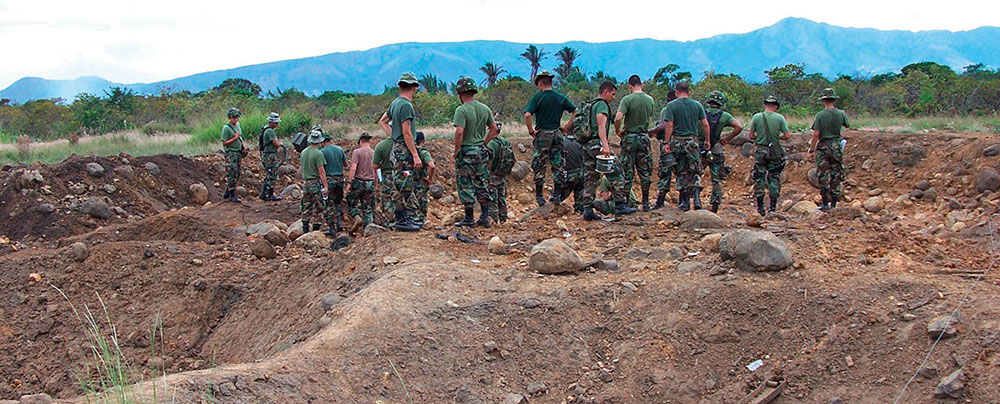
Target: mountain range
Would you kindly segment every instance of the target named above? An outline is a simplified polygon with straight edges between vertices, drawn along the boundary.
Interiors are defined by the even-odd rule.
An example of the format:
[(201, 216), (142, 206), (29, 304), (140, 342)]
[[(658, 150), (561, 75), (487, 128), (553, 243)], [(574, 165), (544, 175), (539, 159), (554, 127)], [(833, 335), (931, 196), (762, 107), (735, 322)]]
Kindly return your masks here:
[[(661, 67), (671, 63), (679, 64), (680, 70), (693, 72), (695, 81), (706, 71), (737, 74), (751, 81), (764, 81), (764, 70), (791, 63), (803, 63), (807, 73), (820, 73), (828, 77), (840, 75), (865, 76), (895, 71), (912, 62), (931, 61), (950, 66), (957, 71), (968, 64), (983, 63), (992, 69), (1000, 65), (1000, 54), (994, 46), (1000, 41), (1000, 27), (982, 27), (967, 31), (906, 31), (840, 27), (799, 18), (786, 18), (773, 25), (742, 34), (726, 34), (688, 42), (642, 39), (603, 43), (571, 42), (556, 44), (536, 44), (549, 55), (542, 63), (542, 69), (553, 69), (558, 63), (554, 53), (564, 46), (574, 47), (581, 55), (575, 63), (590, 75), (600, 70), (621, 80), (634, 73), (648, 79)], [(391, 44), (367, 50), (333, 53), (320, 56), (278, 61), (202, 73), (154, 83), (115, 83), (92, 75), (72, 80), (50, 80), (34, 77), (22, 78), (0, 92), (0, 97), (19, 103), (35, 99), (61, 98), (71, 100), (82, 91), (103, 96), (103, 91), (113, 86), (128, 87), (141, 94), (159, 93), (162, 89), (200, 91), (216, 86), (227, 78), (244, 78), (259, 84), (265, 91), (294, 88), (313, 96), (328, 90), (376, 93), (393, 84), (401, 72), (432, 73), (442, 80), (454, 81), (464, 74), (481, 80), (483, 75), (478, 69), (487, 61), (505, 67), (510, 74), (526, 77), (531, 73), (528, 62), (518, 57), (529, 44), (500, 41), (465, 41), (461, 42)]]

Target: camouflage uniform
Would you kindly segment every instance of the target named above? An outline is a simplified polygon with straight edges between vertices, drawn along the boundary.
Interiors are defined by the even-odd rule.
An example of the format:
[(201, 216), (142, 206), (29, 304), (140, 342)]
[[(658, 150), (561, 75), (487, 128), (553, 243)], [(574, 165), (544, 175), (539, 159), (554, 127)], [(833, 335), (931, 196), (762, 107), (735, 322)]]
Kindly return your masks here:
[(672, 155), (672, 153), (664, 153), (662, 145), (665, 142), (661, 141), (658, 169), (658, 173), (657, 190), (662, 193), (669, 192), (674, 171), (674, 162), (667, 158), (668, 155)]
[(652, 168), (651, 163), (651, 154), (649, 137), (647, 133), (626, 133), (622, 139), (620, 144), (622, 152), (621, 159), (621, 164), (623, 171), (623, 176), (625, 183), (625, 189), (632, 189), (634, 178), (637, 173), (640, 180), (640, 185), (642, 189), (647, 189), (652, 182), (651, 177)]
[(226, 189), (234, 193), (241, 174), (241, 168), (242, 152), (238, 151), (226, 151)]
[[(322, 193), (323, 186), (319, 180), (311, 180), (306, 182), (303, 188), (303, 195), (300, 201), (301, 216), (299, 217), (304, 221), (311, 221), (314, 223), (321, 223), (321, 221), (311, 219), (325, 214), (327, 206)], [(303, 230), (308, 232), (309, 230)]]
[(712, 186), (710, 199), (710, 203), (716, 205), (720, 204), (723, 196), (723, 181), (727, 179), (732, 168), (726, 165), (724, 149), (721, 143), (715, 143), (709, 153), (703, 154), (702, 162), (703, 166), (708, 166), (710, 174)]
[(682, 192), (693, 189), (701, 189), (701, 175), (703, 171), (702, 163), (700, 155), (701, 148), (696, 136), (671, 136), (670, 146), (676, 162), (675, 171), (677, 178), (677, 183), (678, 189)]
[(566, 174), (562, 189), (562, 199), (565, 200), (572, 193), (574, 196), (574, 211), (582, 214), (588, 205), (584, 204), (585, 198), (583, 195), (585, 188), (586, 173), (584, 163), (586, 153), (581, 145), (571, 138), (566, 138), (563, 149)]
[(414, 180), (414, 193), (416, 200), (418, 210), (413, 212), (413, 219), (421, 223), (425, 222), (429, 201), (428, 162), (433, 162), (428, 152), (421, 146), (417, 146), (416, 148), (421, 158), (423, 165), (421, 169), (416, 172)]
[(279, 165), (276, 152), (266, 152), (262, 154), (261, 160), (264, 171), (264, 177), (262, 181), (262, 186), (266, 189), (273, 189), (274, 186), (277, 180), (277, 172)]
[(418, 209), (414, 192), (414, 183), (413, 179), (414, 167), (413, 159), (406, 145), (402, 143), (394, 143), (392, 149), (391, 156), (391, 160), (393, 164), (393, 170), (391, 182), (392, 194), (392, 207), (404, 207), (410, 213), (417, 212)]
[[(272, 140), (277, 139), (276, 130), (267, 125), (262, 131), (260, 135), (261, 150), (261, 163), (264, 170), (264, 177), (262, 181), (262, 196), (267, 196), (268, 191), (273, 189), (277, 179), (277, 171), (279, 166), (279, 162), (277, 158), (277, 148), (273, 145)], [(268, 119), (268, 123), (280, 123), (280, 118), (277, 113), (271, 113)]]
[(546, 172), (546, 162), (552, 167), (553, 181), (556, 187), (561, 188), (561, 184), (565, 179), (566, 174), (563, 165), (562, 147), (563, 137), (562, 133), (557, 128), (552, 130), (540, 130), (533, 141), (533, 146), (531, 166), (534, 173), (534, 182), (536, 185), (543, 184)]
[[(771, 114), (777, 118), (767, 119), (767, 111), (755, 115), (751, 122), (751, 127), (755, 132), (754, 164), (752, 173), (752, 177), (754, 181), (753, 196), (758, 199), (764, 197), (765, 192), (769, 193), (772, 204), (772, 208), (780, 196), (780, 175), (786, 164), (785, 150), (779, 142), (783, 132), (787, 130), (787, 124), (782, 115), (775, 113)], [(776, 133), (771, 133), (770, 121), (778, 123), (779, 128)], [(777, 104), (776, 98), (768, 97), (765, 101)]]
[(327, 179), (329, 187), (327, 204), (324, 214), (324, 219), (329, 223), (336, 220), (341, 217), (343, 213), (342, 204), (344, 200), (344, 190), (345, 180), (343, 175), (328, 175)]
[(361, 216), (364, 226), (373, 222), (375, 200), (375, 182), (372, 180), (364, 180), (356, 177), (352, 182), (350, 190), (347, 196), (350, 216), (355, 217)]
[(459, 198), (466, 208), (472, 207), (477, 200), (481, 205), (488, 208), (491, 204), (491, 198), (486, 184), (488, 176), (487, 161), (488, 154), (484, 146), (464, 146), (460, 149), (456, 164), (456, 173)]
[[(508, 155), (503, 153), (503, 149), (511, 147), (509, 141), (497, 135), (487, 146), (487, 150), (490, 152), (489, 159), (490, 163), (489, 172), (489, 176), (487, 185), (491, 200), (490, 217), (493, 221), (502, 222), (506, 221), (508, 213), (508, 207), (506, 199), (507, 194), (506, 179), (506, 175), (514, 164), (515, 157), (512, 152)], [(507, 172), (497, 172), (501, 169), (505, 169)]]
[(842, 192), (842, 182), (844, 178), (843, 155), (843, 151), (840, 140), (820, 140), (815, 151), (815, 162), (817, 166), (817, 177), (822, 192), (828, 192), (834, 198), (839, 200)]
[[(585, 208), (588, 204), (596, 210), (604, 212), (595, 203), (595, 197), (597, 188), (601, 178), (602, 173), (597, 172), (597, 157), (602, 155), (600, 138), (587, 142), (584, 158), (585, 184), (581, 202)], [(616, 160), (612, 168), (612, 172), (603, 174), (611, 183), (612, 191), (612, 212), (615, 206), (627, 204), (626, 183), (623, 177), (622, 172), (621, 164)]]

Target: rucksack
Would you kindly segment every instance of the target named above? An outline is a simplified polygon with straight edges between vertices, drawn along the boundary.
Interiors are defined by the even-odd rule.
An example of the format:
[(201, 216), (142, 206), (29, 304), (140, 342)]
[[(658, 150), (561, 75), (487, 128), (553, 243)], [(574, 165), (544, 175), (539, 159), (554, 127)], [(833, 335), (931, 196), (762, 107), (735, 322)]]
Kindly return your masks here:
[(708, 122), (709, 126), (710, 143), (713, 145), (717, 143), (721, 138), (716, 134), (716, 128), (724, 111), (720, 110), (715, 113), (710, 113), (706, 112), (706, 118)]
[[(610, 105), (603, 99), (597, 98), (585, 102), (577, 111), (573, 123), (573, 136), (582, 144), (586, 144), (594, 139), (598, 138), (600, 134), (593, 132), (591, 123), (597, 118), (593, 114), (593, 108), (596, 103), (603, 102), (608, 105), (608, 109), (610, 113)], [(608, 119), (611, 119), (609, 115)]]
[(492, 171), (497, 174), (502, 176), (506, 176), (510, 174), (516, 161), (516, 156), (511, 143), (507, 139), (500, 137), (494, 138), (499, 142), (500, 146), (499, 156), (495, 156), (494, 159), (495, 167), (492, 167)]
[(307, 141), (308, 135), (302, 132), (298, 132), (294, 137), (292, 143), (295, 150), (300, 153), (308, 147), (309, 145)]
[(269, 127), (270, 126), (264, 125), (266, 126), (262, 127), (260, 133), (258, 137), (258, 149), (262, 155), (264, 151), (264, 134)]

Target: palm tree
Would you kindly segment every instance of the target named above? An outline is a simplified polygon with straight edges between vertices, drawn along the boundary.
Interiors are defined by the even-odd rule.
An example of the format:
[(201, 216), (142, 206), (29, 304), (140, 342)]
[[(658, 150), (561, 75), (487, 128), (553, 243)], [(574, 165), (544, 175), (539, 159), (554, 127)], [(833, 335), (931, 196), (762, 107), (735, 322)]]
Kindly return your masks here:
[(495, 84), (498, 80), (500, 75), (506, 72), (506, 69), (501, 66), (495, 64), (491, 62), (487, 62), (480, 70), (487, 76), (480, 84), (487, 86), (491, 86)]
[(559, 50), (556, 54), (557, 58), (562, 61), (561, 70), (564, 72), (570, 73), (573, 72), (573, 65), (575, 61), (580, 57), (580, 53), (576, 50), (567, 46)]
[(425, 91), (432, 94), (440, 92), (447, 91), (447, 84), (442, 80), (438, 79), (436, 75), (432, 73), (428, 73), (421, 76), (418, 81)]
[(539, 69), (541, 65), (541, 61), (545, 59), (546, 53), (534, 45), (529, 45), (526, 49), (519, 57), (526, 60), (530, 63), (531, 68), (531, 72), (530, 79), (533, 80), (537, 74)]

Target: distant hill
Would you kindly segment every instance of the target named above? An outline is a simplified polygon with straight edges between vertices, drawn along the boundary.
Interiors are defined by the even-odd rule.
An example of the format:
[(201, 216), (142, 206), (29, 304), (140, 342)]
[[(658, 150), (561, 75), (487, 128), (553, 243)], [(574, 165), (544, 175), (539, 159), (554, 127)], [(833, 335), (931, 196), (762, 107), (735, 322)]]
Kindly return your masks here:
[[(894, 71), (912, 62), (933, 61), (950, 66), (958, 71), (967, 64), (983, 63), (991, 67), (1000, 66), (1000, 54), (994, 47), (1000, 40), (1000, 27), (983, 27), (968, 31), (885, 31), (873, 29), (845, 28), (798, 18), (787, 18), (774, 25), (743, 34), (728, 34), (687, 42), (641, 39), (603, 43), (571, 42), (559, 44), (536, 44), (550, 55), (543, 63), (543, 68), (553, 69), (558, 63), (553, 54), (564, 45), (574, 47), (582, 54), (577, 63), (588, 75), (600, 70), (622, 80), (634, 73), (648, 79), (661, 66), (674, 62), (698, 79), (703, 72), (735, 73), (751, 81), (763, 81), (765, 70), (790, 63), (804, 63), (807, 73), (817, 72), (832, 78), (839, 74), (870, 75)], [(467, 41), (443, 43), (406, 43), (387, 45), (368, 50), (336, 53), (313, 57), (272, 62), (198, 74), (155, 83), (117, 84), (95, 77), (83, 77), (69, 81), (23, 78), (0, 92), (0, 97), (20, 102), (33, 99), (59, 97), (72, 100), (77, 93), (84, 91), (100, 95), (110, 86), (125, 86), (142, 93), (156, 93), (162, 88), (199, 91), (216, 86), (226, 78), (239, 77), (251, 80), (266, 90), (295, 88), (312, 95), (335, 89), (351, 92), (380, 92), (385, 85), (393, 85), (401, 72), (434, 73), (442, 80), (453, 81), (464, 74), (481, 80), (480, 66), (489, 60), (524, 78), (530, 74), (527, 62), (517, 57), (529, 44), (500, 41)]]

